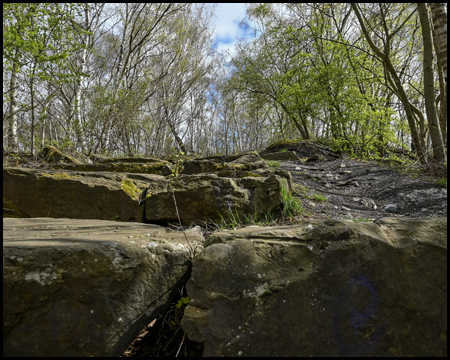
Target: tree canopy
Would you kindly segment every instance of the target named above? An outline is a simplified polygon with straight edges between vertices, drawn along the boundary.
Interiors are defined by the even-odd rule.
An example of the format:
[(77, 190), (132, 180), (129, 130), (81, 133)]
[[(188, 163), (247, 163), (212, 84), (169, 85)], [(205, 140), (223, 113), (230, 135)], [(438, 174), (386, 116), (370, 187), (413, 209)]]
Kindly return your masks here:
[(422, 163), (433, 161), (446, 162), (447, 123), (446, 102), (446, 4), (365, 4), (281, 4), (259, 3), (249, 5), (241, 25), (250, 35), (238, 41), (235, 53), (230, 56), (218, 52), (214, 35), (214, 5), (182, 3), (82, 3), (64, 4), (4, 3), (3, 11), (3, 145), (10, 151), (35, 151), (47, 144), (54, 144), (65, 150), (134, 156), (139, 154), (163, 156), (175, 147), (202, 155), (225, 154), (263, 148), (275, 141), (293, 139), (325, 141), (335, 148), (360, 156), (382, 156), (389, 145), (411, 149)]

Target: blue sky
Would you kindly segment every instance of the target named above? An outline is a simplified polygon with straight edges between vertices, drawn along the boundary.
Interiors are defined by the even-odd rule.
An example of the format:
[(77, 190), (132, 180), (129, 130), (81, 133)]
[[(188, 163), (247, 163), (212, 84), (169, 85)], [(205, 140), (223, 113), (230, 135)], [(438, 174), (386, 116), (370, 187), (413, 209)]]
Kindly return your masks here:
[(233, 55), (236, 42), (236, 37), (241, 36), (244, 34), (243, 30), (239, 28), (239, 23), (245, 18), (246, 12), (246, 3), (220, 3), (216, 5), (215, 13), (216, 19), (216, 27), (215, 32), (218, 50), (225, 53), (228, 49)]

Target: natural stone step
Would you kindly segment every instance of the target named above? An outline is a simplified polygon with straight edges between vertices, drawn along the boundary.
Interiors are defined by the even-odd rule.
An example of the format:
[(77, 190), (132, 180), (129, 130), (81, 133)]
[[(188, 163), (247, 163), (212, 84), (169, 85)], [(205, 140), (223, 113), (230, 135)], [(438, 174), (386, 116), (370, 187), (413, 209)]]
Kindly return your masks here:
[(146, 220), (153, 223), (161, 223), (178, 221), (173, 195), (175, 197), (180, 217), (184, 225), (211, 221), (220, 222), (222, 218), (227, 222), (231, 222), (230, 215), (245, 220), (245, 216), (262, 216), (267, 212), (272, 211), (282, 204), (282, 186), (288, 187), (287, 181), (276, 175), (271, 175), (267, 177), (255, 177), (231, 178), (219, 177), (215, 174), (203, 174), (197, 175), (183, 176), (171, 179), (167, 186), (167, 190), (154, 193), (147, 192), (146, 199)]
[(408, 219), (383, 218), (371, 223), (357, 223), (347, 220), (310, 221), (299, 225), (265, 228), (253, 227), (213, 234), (207, 241), (203, 252), (194, 260), (191, 278), (187, 284), (187, 293), (191, 300), (185, 311), (182, 326), (190, 340), (204, 343), (203, 356), (280, 357), (305, 356), (447, 356), (447, 218)]
[(108, 172), (89, 172), (58, 170), (44, 170), (10, 167), (12, 168), (3, 168), (3, 204), (14, 216), (63, 218), (133, 221), (143, 222), (144, 218), (145, 194), (147, 190), (155, 192), (162, 190), (166, 187), (166, 179), (161, 176), (146, 174), (120, 174)]
[(290, 161), (301, 161), (300, 159), (295, 152), (296, 151), (287, 151), (283, 152), (279, 152), (263, 154), (261, 157), (268, 160)]
[(100, 171), (107, 172), (118, 172), (133, 173), (150, 174), (166, 176), (170, 174), (173, 167), (171, 163), (166, 161), (152, 162), (140, 162), (108, 161), (110, 160), (104, 162), (95, 164), (84, 164), (80, 165), (72, 164), (61, 164), (49, 166), (50, 169), (56, 169), (76, 171), (89, 171), (96, 172)]
[[(3, 223), (3, 356), (51, 357), (62, 356), (81, 357), (118, 356), (122, 354), (139, 332), (162, 312), (170, 303), (177, 291), (186, 281), (190, 273), (190, 249), (182, 233), (154, 225), (94, 220), (56, 219), (47, 218), (23, 219), (4, 218)], [(187, 234), (192, 245), (201, 246), (203, 238), (194, 232)]]

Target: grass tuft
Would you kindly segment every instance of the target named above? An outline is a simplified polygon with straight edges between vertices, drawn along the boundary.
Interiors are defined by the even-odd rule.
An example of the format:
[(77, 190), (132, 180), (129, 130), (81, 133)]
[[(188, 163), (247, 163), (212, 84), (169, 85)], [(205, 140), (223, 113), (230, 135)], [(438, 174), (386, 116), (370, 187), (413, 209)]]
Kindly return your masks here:
[(270, 167), (280, 167), (280, 163), (278, 161), (266, 160), (265, 160)]
[(320, 202), (324, 202), (328, 200), (325, 196), (319, 193), (316, 193), (316, 191), (313, 195), (313, 200)]
[(447, 188), (447, 179), (444, 178), (436, 180), (436, 184), (439, 186)]
[(284, 185), (282, 187), (282, 196), (283, 200), (282, 209), (282, 214), (284, 218), (291, 218), (295, 216), (300, 215), (304, 212), (304, 208), (303, 208), (300, 200), (294, 196), (288, 191)]

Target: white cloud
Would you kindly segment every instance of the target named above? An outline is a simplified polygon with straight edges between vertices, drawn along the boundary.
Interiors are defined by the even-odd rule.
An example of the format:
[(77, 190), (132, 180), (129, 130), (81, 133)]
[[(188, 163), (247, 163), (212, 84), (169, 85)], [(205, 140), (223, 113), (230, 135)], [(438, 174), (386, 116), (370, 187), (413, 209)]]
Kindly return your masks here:
[(215, 36), (217, 43), (217, 49), (222, 52), (230, 51), (233, 55), (235, 51), (236, 38), (242, 35), (242, 31), (239, 27), (239, 23), (245, 18), (247, 6), (243, 3), (218, 3), (215, 10), (216, 20)]

